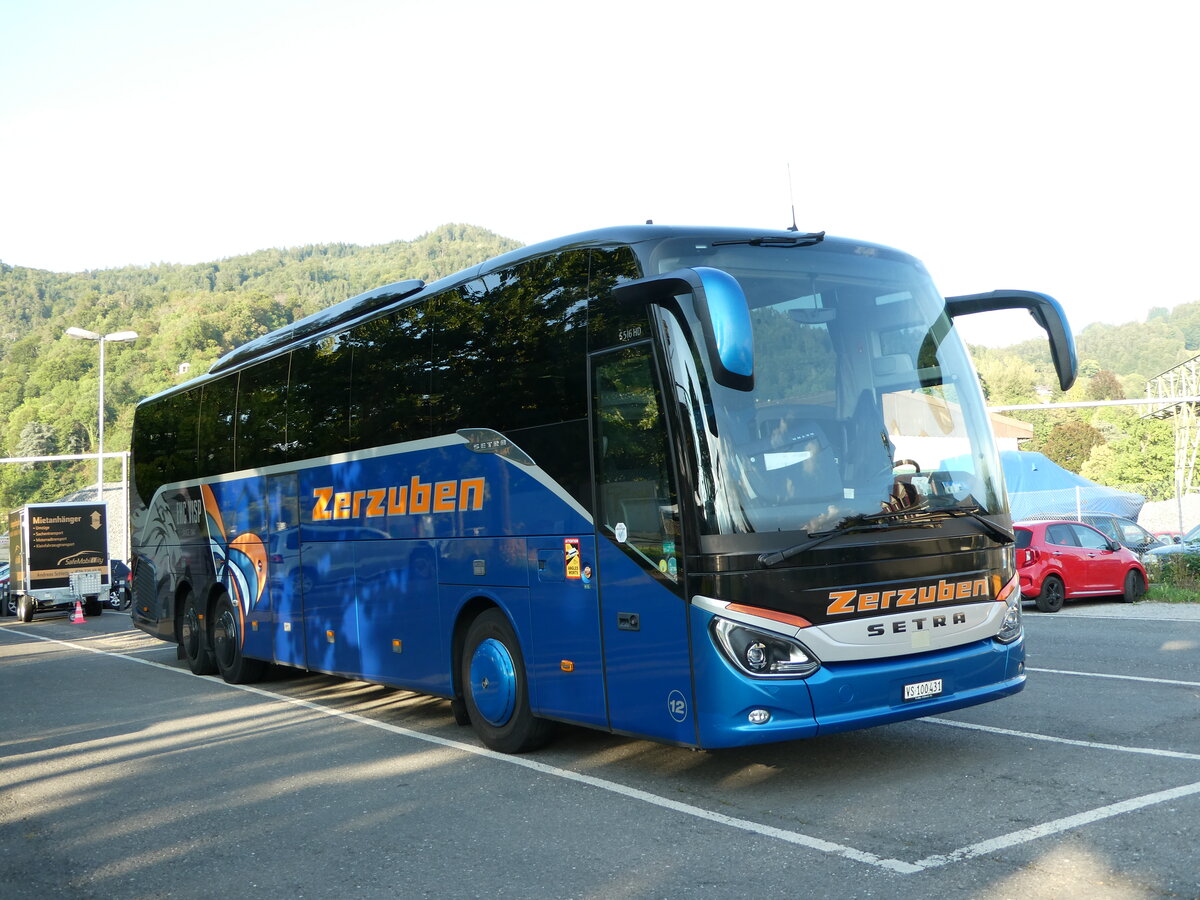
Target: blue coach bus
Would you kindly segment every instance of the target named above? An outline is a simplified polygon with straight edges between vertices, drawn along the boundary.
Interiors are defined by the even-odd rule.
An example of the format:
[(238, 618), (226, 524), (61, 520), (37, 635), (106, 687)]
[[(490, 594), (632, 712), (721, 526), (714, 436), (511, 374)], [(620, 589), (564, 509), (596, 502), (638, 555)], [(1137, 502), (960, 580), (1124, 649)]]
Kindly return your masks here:
[(492, 749), (521, 753), (543, 744), (558, 721), (703, 749), (794, 739), (943, 712), (1017, 693), (1026, 680), (1019, 594), (1002, 473), (980, 387), (954, 321), (959, 316), (998, 309), (1026, 308), (1046, 331), (1062, 388), (1075, 380), (1075, 350), (1060, 307), (1045, 295), (1016, 291), (943, 298), (918, 260), (885, 246), (798, 232), (646, 226), (596, 230), (525, 248), (430, 284), (405, 281), (362, 294), (234, 349), (203, 375), (140, 402), (133, 435), (133, 622), (178, 647), (193, 672), (246, 683), (273, 663), (391, 685), (449, 699), (454, 715)]

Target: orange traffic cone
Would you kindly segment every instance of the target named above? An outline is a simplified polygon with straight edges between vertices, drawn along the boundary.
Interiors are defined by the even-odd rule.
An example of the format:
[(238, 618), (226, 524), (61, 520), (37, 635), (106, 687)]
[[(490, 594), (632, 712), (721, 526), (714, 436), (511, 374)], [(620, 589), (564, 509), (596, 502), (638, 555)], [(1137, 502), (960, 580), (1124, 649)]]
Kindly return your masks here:
[(75, 606), (74, 611), (69, 621), (73, 624), (85, 623), (81, 602), (77, 600)]

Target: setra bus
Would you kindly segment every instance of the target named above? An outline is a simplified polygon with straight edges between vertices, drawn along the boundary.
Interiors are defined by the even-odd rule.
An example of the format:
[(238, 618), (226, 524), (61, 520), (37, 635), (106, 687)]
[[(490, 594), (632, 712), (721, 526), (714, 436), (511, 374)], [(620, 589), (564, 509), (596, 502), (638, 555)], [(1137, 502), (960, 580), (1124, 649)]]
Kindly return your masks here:
[(512, 252), (436, 282), (401, 281), (355, 297), (231, 350), (205, 374), (142, 401), (136, 409), (132, 453), (133, 622), (177, 647), (193, 672), (247, 683), (273, 663), (390, 685), (449, 699), (455, 718), (496, 751), (523, 752), (545, 743), (554, 721), (703, 749), (795, 739), (944, 712), (1016, 693), (1025, 683), (1020, 598), (1003, 476), (982, 392), (954, 319), (994, 309), (1026, 308), (1046, 331), (1062, 389), (1075, 379), (1075, 349), (1059, 304), (1045, 295), (1011, 290), (943, 299), (917, 259), (881, 245), (790, 231), (646, 226), (590, 231)]

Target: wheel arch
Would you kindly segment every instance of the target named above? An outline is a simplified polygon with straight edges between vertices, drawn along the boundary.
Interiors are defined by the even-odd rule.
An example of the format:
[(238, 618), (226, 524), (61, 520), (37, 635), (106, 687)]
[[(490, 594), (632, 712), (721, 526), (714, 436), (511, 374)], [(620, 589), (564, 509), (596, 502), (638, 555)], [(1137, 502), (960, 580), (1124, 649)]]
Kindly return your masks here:
[(491, 609), (499, 609), (512, 626), (513, 624), (511, 616), (496, 599), (485, 595), (475, 595), (462, 604), (456, 616), (450, 642), (450, 656), (452, 680), (452, 697), (461, 701), (464, 695), (461, 673), (463, 650), (468, 630), (475, 619), (484, 612)]

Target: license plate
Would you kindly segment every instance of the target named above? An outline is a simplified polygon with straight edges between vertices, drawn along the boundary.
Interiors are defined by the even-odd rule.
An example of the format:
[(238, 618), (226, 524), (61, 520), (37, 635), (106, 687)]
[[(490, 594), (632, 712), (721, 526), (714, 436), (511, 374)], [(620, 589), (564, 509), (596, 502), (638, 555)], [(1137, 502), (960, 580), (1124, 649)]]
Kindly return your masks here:
[(903, 689), (903, 696), (904, 700), (917, 700), (939, 695), (943, 692), (943, 679), (936, 679), (927, 681), (905, 685)]

